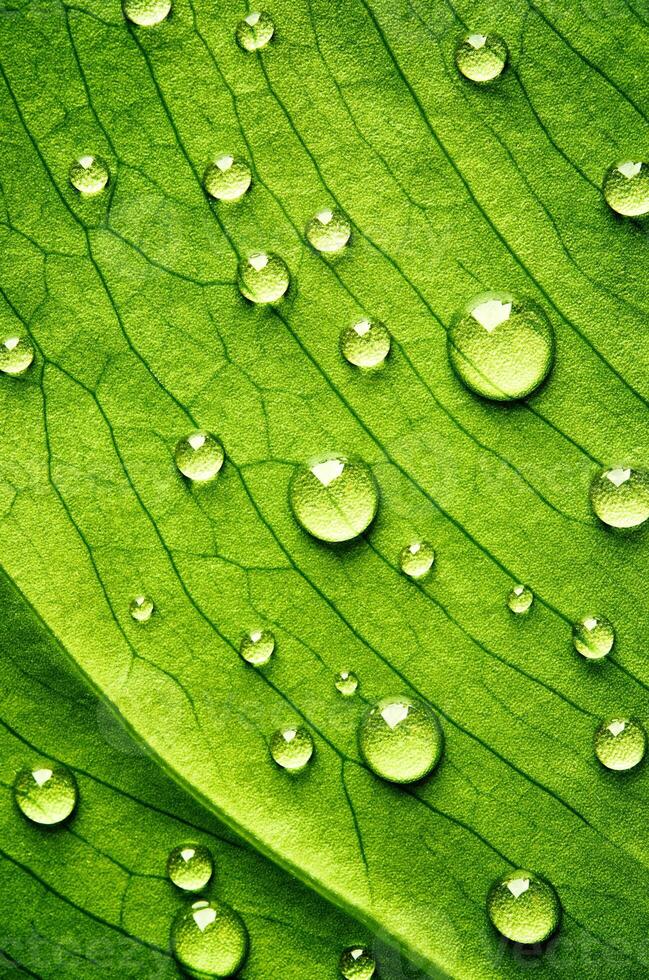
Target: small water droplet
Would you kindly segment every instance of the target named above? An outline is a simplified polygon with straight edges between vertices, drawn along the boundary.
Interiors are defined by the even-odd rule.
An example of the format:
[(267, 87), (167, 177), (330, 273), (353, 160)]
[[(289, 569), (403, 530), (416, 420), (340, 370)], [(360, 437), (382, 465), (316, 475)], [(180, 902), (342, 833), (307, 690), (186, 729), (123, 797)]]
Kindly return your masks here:
[(443, 749), (443, 733), (437, 718), (427, 706), (408, 697), (383, 698), (365, 714), (359, 728), (359, 745), (361, 753), (369, 767), (377, 776), (394, 783), (409, 783), (417, 781), (430, 774), (440, 760)]
[(617, 213), (626, 216), (641, 216), (649, 213), (649, 164), (644, 162), (624, 161), (613, 165), (606, 171), (603, 182), (603, 194), (609, 206)]
[(435, 552), (433, 547), (428, 541), (415, 541), (408, 545), (400, 552), (399, 561), (400, 567), (402, 572), (409, 577), (416, 580), (424, 578), (430, 571), (435, 561)]
[(66, 767), (56, 764), (46, 764), (31, 769), (27, 768), (20, 771), (14, 780), (14, 798), (19, 808), (30, 821), (44, 825), (56, 825), (67, 819), (75, 808), (78, 797), (77, 783), (73, 774)]
[(241, 158), (225, 154), (218, 157), (208, 165), (205, 171), (203, 181), (206, 192), (212, 197), (219, 200), (232, 201), (240, 199), (250, 187), (252, 177), (250, 168), (247, 162)]
[(507, 604), (510, 610), (514, 613), (518, 615), (527, 613), (532, 606), (534, 597), (531, 589), (527, 585), (518, 584), (512, 588), (508, 595)]
[(472, 391), (486, 398), (499, 401), (509, 401), (522, 398), (534, 391), (545, 380), (552, 366), (554, 355), (554, 336), (551, 324), (542, 309), (530, 299), (520, 299), (507, 292), (491, 292), (475, 296), (455, 320), (448, 333), (448, 352), (451, 363), (460, 380)]
[(603, 721), (595, 734), (594, 743), (595, 753), (600, 762), (608, 769), (618, 771), (628, 770), (638, 765), (644, 757), (646, 749), (646, 733), (638, 719), (617, 717)]
[(240, 21), (236, 29), (236, 41), (243, 50), (250, 52), (262, 49), (272, 40), (275, 30), (275, 25), (269, 14), (265, 12), (252, 12)]
[(154, 611), (154, 604), (151, 598), (142, 594), (135, 597), (130, 603), (129, 610), (132, 617), (135, 621), (142, 623), (147, 622), (151, 617)]
[(104, 190), (109, 180), (110, 172), (107, 164), (101, 157), (86, 155), (73, 162), (69, 172), (69, 179), (72, 186), (84, 197), (94, 196)]
[(561, 906), (557, 895), (552, 885), (540, 876), (527, 870), (515, 870), (509, 872), (493, 884), (487, 899), (487, 913), (492, 923), (501, 935), (513, 942), (529, 945), (545, 942), (558, 928), (561, 918)]
[(371, 980), (375, 973), (376, 965), (376, 961), (370, 950), (363, 946), (353, 946), (344, 950), (341, 956), (339, 967), (341, 975), (347, 980)]
[(379, 499), (378, 488), (370, 469), (363, 461), (335, 455), (297, 469), (290, 483), (289, 492), (290, 503), (295, 517), (305, 530), (318, 539), (329, 542), (341, 542), (351, 540), (366, 530), (376, 515)]
[(492, 82), (502, 75), (508, 61), (508, 49), (506, 43), (499, 35), (491, 33), (487, 34), (472, 33), (463, 38), (456, 47), (455, 58), (458, 69), (464, 77), (474, 82), (481, 84)]
[(337, 674), (334, 682), (335, 686), (339, 693), (346, 697), (349, 697), (355, 694), (359, 685), (358, 677), (352, 672), (344, 669)]
[(619, 467), (605, 470), (597, 476), (591, 485), (590, 494), (591, 505), (598, 518), (608, 526), (618, 528), (633, 528), (642, 525), (649, 516), (649, 474), (645, 471)]
[(184, 891), (193, 892), (199, 891), (207, 885), (211, 879), (213, 872), (213, 861), (211, 853), (205, 846), (198, 844), (184, 844), (176, 847), (170, 852), (167, 862), (167, 873), (173, 884)]
[(611, 622), (604, 617), (586, 616), (574, 624), (572, 632), (574, 648), (584, 657), (590, 659), (600, 659), (606, 656), (611, 650), (614, 644), (615, 636), (614, 628)]
[(270, 751), (273, 759), (281, 768), (297, 772), (305, 768), (313, 755), (314, 747), (312, 736), (304, 726), (298, 725), (294, 726), (286, 726), (277, 730), (272, 736), (270, 742)]
[(348, 362), (354, 366), (365, 369), (375, 368), (383, 364), (390, 351), (391, 343), (391, 337), (385, 325), (377, 320), (362, 319), (353, 325), (344, 329), (340, 336), (340, 349), (343, 356)]
[(311, 218), (306, 225), (305, 232), (307, 239), (314, 248), (321, 252), (333, 253), (341, 251), (348, 243), (351, 233), (351, 225), (346, 215), (337, 208), (324, 208)]
[(239, 914), (221, 902), (200, 900), (193, 903), (189, 909), (183, 907), (174, 918), (171, 929), (171, 945), (175, 958), (190, 975), (204, 978), (229, 977), (237, 972), (245, 960), (248, 950), (248, 932)]
[(275, 639), (273, 633), (267, 630), (252, 630), (243, 636), (240, 643), (240, 654), (243, 659), (250, 664), (256, 666), (262, 666), (268, 663), (275, 649)]
[(23, 375), (32, 363), (34, 358), (34, 349), (30, 339), (26, 334), (8, 333), (0, 341), (0, 369), (3, 373), (15, 376)]
[(273, 253), (260, 252), (252, 254), (246, 259), (240, 261), (238, 269), (238, 280), (241, 293), (250, 301), (257, 304), (273, 303), (280, 299), (286, 292), (289, 286), (290, 278), (288, 267), (281, 257)]
[(197, 430), (182, 438), (176, 445), (174, 456), (178, 470), (186, 477), (195, 482), (204, 482), (215, 478), (221, 469), (225, 458), (223, 447), (220, 441), (212, 434), (204, 430)]

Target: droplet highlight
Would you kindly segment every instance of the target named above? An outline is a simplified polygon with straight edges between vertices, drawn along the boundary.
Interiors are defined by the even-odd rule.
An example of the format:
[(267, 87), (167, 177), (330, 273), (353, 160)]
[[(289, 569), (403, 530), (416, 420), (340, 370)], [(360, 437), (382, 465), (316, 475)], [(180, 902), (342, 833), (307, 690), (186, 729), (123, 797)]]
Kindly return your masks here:
[(355, 673), (347, 670), (342, 670), (336, 675), (334, 683), (337, 691), (345, 697), (350, 697), (354, 695), (358, 689), (359, 681)]
[(167, 873), (169, 878), (176, 887), (187, 892), (197, 892), (204, 888), (212, 878), (213, 870), (213, 861), (211, 853), (205, 846), (198, 844), (184, 844), (174, 848), (169, 854), (167, 862)]
[(561, 905), (555, 890), (550, 883), (540, 876), (527, 870), (514, 870), (503, 876), (492, 886), (487, 899), (487, 913), (493, 925), (503, 937), (513, 942), (528, 945), (546, 942), (556, 931), (561, 921)]
[(332, 455), (308, 466), (300, 467), (294, 474), (289, 487), (289, 498), (294, 515), (301, 526), (314, 537), (330, 543), (336, 543), (352, 540), (368, 528), (377, 513), (379, 498), (378, 486), (369, 468), (362, 460)]
[(335, 253), (341, 251), (348, 243), (351, 233), (351, 223), (345, 214), (337, 208), (324, 208), (311, 218), (307, 224), (305, 230), (306, 237), (310, 243), (318, 252)]
[(34, 361), (34, 349), (30, 339), (26, 334), (10, 333), (4, 335), (0, 341), (0, 372), (17, 377), (24, 374)]
[(455, 53), (456, 65), (461, 74), (470, 81), (480, 84), (487, 84), (501, 77), (506, 67), (509, 55), (506, 43), (498, 34), (491, 34), (472, 33), (463, 38), (457, 46)]
[(510, 590), (507, 600), (507, 605), (511, 612), (517, 615), (522, 615), (528, 612), (532, 606), (534, 597), (532, 590), (527, 586), (522, 584), (518, 584)]
[(632, 217), (638, 217), (649, 213), (649, 163), (628, 160), (614, 164), (605, 173), (602, 188), (605, 199), (610, 208), (620, 215)]
[(250, 301), (257, 304), (264, 304), (276, 302), (283, 297), (289, 287), (290, 277), (288, 267), (281, 257), (273, 253), (258, 252), (251, 255), (239, 263), (238, 272), (238, 282), (241, 293)]
[(230, 201), (237, 201), (247, 192), (251, 185), (252, 177), (251, 170), (247, 162), (241, 158), (227, 154), (223, 154), (210, 163), (204, 172), (203, 183), (206, 193), (217, 200)]
[(584, 657), (588, 659), (600, 659), (608, 655), (613, 647), (615, 639), (615, 632), (612, 624), (606, 617), (586, 616), (573, 625), (572, 635), (574, 648)]
[(641, 526), (649, 516), (649, 476), (647, 472), (626, 467), (605, 469), (595, 478), (590, 489), (590, 499), (592, 508), (597, 517), (605, 524), (614, 528), (635, 528)]
[(358, 739), (361, 753), (368, 766), (378, 776), (393, 783), (409, 783), (417, 781), (430, 774), (439, 762), (443, 749), (443, 733), (437, 717), (427, 706), (408, 697), (388, 698), (381, 700), (367, 712), (360, 724)]
[(269, 14), (264, 12), (252, 12), (240, 21), (236, 29), (236, 41), (244, 51), (251, 52), (260, 50), (267, 46), (275, 34), (275, 25)]
[(204, 430), (197, 430), (182, 438), (176, 445), (174, 456), (177, 468), (186, 477), (194, 482), (204, 482), (214, 479), (222, 468), (225, 456), (222, 444), (214, 435)]
[(221, 902), (200, 900), (193, 903), (189, 909), (183, 908), (177, 914), (172, 924), (170, 937), (173, 954), (180, 965), (191, 975), (205, 978), (218, 977), (230, 977), (239, 970), (247, 956), (249, 942), (247, 929), (238, 913)]
[(70, 168), (69, 179), (72, 186), (84, 197), (90, 197), (98, 194), (106, 188), (110, 175), (108, 165), (101, 157), (90, 155), (85, 155), (74, 161)]
[(132, 618), (137, 622), (144, 623), (149, 621), (154, 611), (154, 603), (151, 598), (143, 594), (133, 598), (129, 606), (129, 610)]
[(407, 576), (415, 580), (419, 580), (425, 578), (432, 569), (435, 559), (435, 552), (433, 546), (428, 542), (423, 540), (421, 541), (415, 541), (404, 547), (400, 553), (399, 560), (400, 569)]
[(275, 648), (275, 639), (273, 634), (268, 630), (252, 630), (242, 637), (240, 644), (239, 651), (242, 658), (248, 663), (254, 666), (262, 666), (268, 663), (272, 656)]
[(345, 949), (341, 955), (339, 966), (341, 976), (347, 980), (370, 980), (374, 977), (376, 968), (376, 962), (374, 957), (370, 951), (364, 946), (355, 946)]
[(645, 730), (641, 723), (636, 719), (624, 717), (616, 717), (604, 721), (596, 731), (594, 741), (595, 754), (602, 765), (611, 770), (618, 771), (625, 771), (634, 768), (643, 760), (646, 750), (646, 735)]
[(313, 740), (309, 731), (303, 725), (281, 727), (271, 736), (270, 745), (270, 752), (273, 759), (281, 768), (295, 772), (303, 770), (311, 760), (314, 750)]
[(62, 823), (71, 815), (76, 806), (78, 798), (78, 790), (76, 780), (72, 772), (65, 767), (57, 764), (46, 764), (32, 769), (27, 768), (20, 771), (15, 778), (13, 790), (16, 803), (24, 815), (33, 823), (51, 826)]
[(362, 319), (343, 330), (340, 336), (340, 351), (349, 364), (362, 369), (372, 369), (381, 366), (385, 361), (390, 351), (391, 345), (391, 337), (385, 325), (377, 320)]

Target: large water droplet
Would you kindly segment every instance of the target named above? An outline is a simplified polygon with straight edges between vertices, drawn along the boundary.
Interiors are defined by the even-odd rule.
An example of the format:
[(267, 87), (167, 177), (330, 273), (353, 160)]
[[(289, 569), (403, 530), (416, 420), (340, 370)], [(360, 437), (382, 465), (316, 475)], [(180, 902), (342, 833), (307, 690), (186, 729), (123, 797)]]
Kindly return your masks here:
[(273, 633), (267, 630), (253, 630), (243, 636), (240, 643), (240, 654), (243, 659), (250, 664), (256, 666), (263, 666), (270, 660), (275, 648), (275, 639)]
[(561, 906), (557, 895), (551, 884), (535, 873), (524, 870), (513, 870), (494, 883), (487, 898), (487, 912), (494, 927), (506, 938), (514, 942), (529, 945), (545, 942), (558, 928), (561, 918)]
[(103, 191), (107, 184), (110, 176), (108, 165), (102, 158), (91, 155), (86, 155), (73, 162), (70, 168), (69, 175), (70, 184), (82, 195), (88, 197), (95, 195)]
[(591, 485), (590, 494), (591, 505), (595, 513), (603, 523), (616, 528), (634, 528), (644, 523), (649, 516), (649, 474), (644, 471), (627, 468), (606, 469), (597, 476)]
[(503, 73), (508, 61), (508, 49), (505, 41), (496, 34), (485, 34), (473, 33), (468, 35), (460, 41), (456, 49), (455, 56), (457, 66), (462, 75), (471, 81), (482, 84), (491, 82), (500, 77)]
[(386, 780), (397, 783), (410, 783), (421, 779), (429, 774), (439, 762), (443, 749), (443, 734), (437, 718), (427, 706), (408, 697), (383, 698), (365, 714), (359, 728), (359, 746), (366, 763), (375, 774)]
[(297, 725), (295, 726), (286, 726), (277, 730), (271, 737), (270, 744), (270, 750), (273, 760), (282, 768), (293, 771), (303, 770), (313, 756), (314, 746), (311, 734), (304, 726)]
[(174, 456), (178, 470), (189, 479), (196, 482), (203, 482), (211, 480), (219, 473), (225, 458), (222, 444), (215, 436), (204, 430), (197, 430), (183, 438), (176, 444)]
[(269, 14), (264, 12), (252, 12), (240, 21), (236, 29), (236, 39), (240, 47), (244, 50), (250, 52), (262, 49), (269, 43), (275, 33), (275, 25)]
[(130, 603), (129, 610), (132, 617), (135, 621), (142, 623), (147, 622), (151, 617), (154, 611), (154, 604), (152, 598), (142, 594), (135, 597)]
[(149, 27), (154, 26), (160, 23), (169, 15), (171, 8), (171, 0), (123, 0), (122, 6), (125, 17), (130, 21), (138, 26)]
[(649, 213), (649, 164), (643, 162), (625, 161), (613, 165), (606, 172), (603, 182), (603, 194), (609, 206), (618, 213), (625, 216), (640, 216)]
[(75, 808), (78, 797), (77, 783), (72, 773), (66, 767), (56, 764), (45, 764), (32, 769), (24, 769), (17, 774), (14, 783), (14, 798), (19, 808), (28, 819), (35, 823), (45, 825), (56, 825), (67, 819)]
[(206, 191), (212, 198), (228, 201), (235, 201), (242, 197), (250, 187), (252, 177), (250, 168), (247, 162), (241, 158), (226, 154), (218, 157), (208, 165), (204, 174), (203, 183)]
[(221, 902), (200, 900), (193, 903), (189, 909), (183, 908), (177, 913), (171, 928), (171, 945), (175, 958), (190, 975), (204, 978), (219, 977), (230, 977), (237, 972), (245, 960), (248, 949), (248, 932), (240, 916), (231, 908)]
[(376, 515), (379, 497), (377, 485), (368, 466), (361, 460), (337, 456), (326, 458), (309, 466), (300, 467), (295, 473), (291, 481), (289, 491), (290, 503), (296, 519), (305, 530), (318, 539), (329, 542), (341, 542), (351, 540), (366, 530)]
[(612, 649), (615, 638), (614, 626), (606, 617), (586, 616), (574, 624), (572, 632), (574, 648), (584, 657), (590, 659), (600, 659), (606, 656)]
[(335, 253), (343, 249), (348, 242), (351, 234), (351, 225), (346, 215), (338, 209), (324, 208), (311, 218), (306, 226), (305, 233), (308, 240), (315, 249), (322, 252)]
[(604, 721), (595, 733), (594, 744), (595, 753), (600, 762), (608, 769), (619, 771), (628, 770), (638, 765), (644, 757), (646, 749), (646, 733), (638, 719), (617, 717)]
[(209, 883), (213, 873), (213, 861), (211, 853), (205, 846), (197, 844), (186, 844), (175, 847), (169, 854), (167, 862), (167, 873), (173, 884), (184, 891), (193, 892), (199, 891)]
[(346, 697), (349, 697), (355, 694), (359, 685), (358, 677), (353, 672), (346, 670), (342, 670), (337, 674), (334, 682), (335, 686), (339, 693)]
[(508, 595), (507, 602), (509, 609), (514, 613), (518, 615), (527, 613), (532, 606), (534, 597), (531, 589), (525, 585), (519, 584), (512, 588)]
[(288, 267), (281, 257), (273, 253), (261, 253), (253, 254), (246, 259), (240, 261), (238, 269), (238, 280), (241, 293), (252, 302), (259, 304), (271, 303), (280, 299), (286, 292), (289, 286), (290, 278)]
[(365, 369), (376, 368), (384, 362), (390, 350), (391, 344), (391, 336), (382, 321), (363, 319), (344, 329), (340, 336), (340, 349), (343, 356), (350, 364)]
[(401, 571), (407, 576), (416, 580), (424, 578), (429, 572), (434, 564), (435, 556), (435, 552), (433, 547), (428, 541), (415, 541), (408, 545), (400, 552), (399, 561)]
[(448, 350), (450, 361), (458, 376), (469, 389), (484, 397), (499, 401), (508, 401), (522, 398), (534, 391), (546, 378), (552, 366), (554, 354), (554, 335), (550, 322), (541, 308), (530, 299), (519, 299), (506, 292), (492, 292), (476, 295), (453, 323), (448, 334)]
[(23, 374), (33, 362), (34, 356), (34, 349), (30, 339), (26, 334), (10, 333), (4, 335), (0, 341), (0, 369), (3, 373), (15, 376)]
[(339, 966), (341, 975), (347, 980), (371, 980), (375, 973), (376, 966), (376, 962), (373, 955), (366, 947), (360, 946), (354, 946), (344, 950), (341, 956)]

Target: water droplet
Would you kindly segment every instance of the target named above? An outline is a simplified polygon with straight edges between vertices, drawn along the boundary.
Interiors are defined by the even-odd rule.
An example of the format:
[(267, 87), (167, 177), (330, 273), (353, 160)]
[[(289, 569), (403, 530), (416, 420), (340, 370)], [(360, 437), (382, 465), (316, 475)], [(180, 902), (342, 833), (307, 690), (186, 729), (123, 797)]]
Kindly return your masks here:
[(213, 860), (210, 852), (205, 846), (197, 844), (185, 844), (176, 847), (170, 852), (167, 862), (167, 873), (173, 884), (184, 891), (193, 892), (199, 891), (207, 885), (211, 879), (213, 872)]
[(531, 589), (527, 585), (518, 584), (512, 588), (508, 595), (507, 604), (510, 610), (516, 614), (526, 614), (532, 606), (534, 597)]
[(342, 670), (336, 675), (335, 682), (335, 686), (339, 693), (347, 697), (354, 695), (358, 688), (359, 684), (358, 677), (352, 672), (346, 670)]
[(23, 374), (33, 362), (34, 356), (34, 350), (30, 338), (24, 334), (11, 333), (5, 335), (0, 342), (0, 369), (3, 373), (15, 376)]
[(309, 466), (300, 467), (295, 473), (289, 487), (290, 504), (297, 520), (306, 531), (318, 539), (329, 542), (341, 542), (353, 539), (366, 530), (376, 515), (379, 499), (378, 488), (370, 469), (362, 460), (338, 456), (326, 458)]
[(344, 950), (341, 956), (339, 966), (341, 975), (347, 980), (371, 980), (375, 973), (376, 966), (376, 962), (371, 952), (366, 948), (362, 946), (355, 946)]
[(586, 616), (574, 624), (572, 632), (574, 648), (584, 657), (590, 659), (600, 659), (606, 656), (612, 649), (615, 638), (614, 628), (611, 622), (604, 617)]
[(91, 155), (81, 157), (70, 166), (69, 179), (72, 186), (84, 197), (90, 197), (103, 191), (107, 184), (110, 176), (108, 165), (102, 158)]
[(473, 33), (468, 35), (460, 41), (456, 49), (455, 56), (457, 67), (464, 77), (476, 83), (489, 83), (500, 77), (503, 73), (508, 61), (508, 49), (505, 41), (496, 34), (486, 34)]
[(124, 16), (135, 25), (146, 27), (154, 26), (160, 23), (169, 15), (171, 8), (171, 0), (122, 0), (122, 5)]
[(634, 528), (644, 523), (649, 516), (649, 474), (644, 471), (627, 468), (615, 468), (605, 470), (595, 478), (591, 486), (590, 493), (591, 506), (599, 519), (610, 527), (621, 528)]
[(259, 304), (273, 303), (281, 298), (286, 292), (289, 286), (290, 278), (288, 267), (281, 257), (273, 253), (266, 253), (262, 252), (253, 254), (239, 263), (238, 274), (239, 287), (242, 294), (250, 301)]
[(224, 451), (221, 442), (212, 434), (204, 430), (197, 430), (183, 438), (176, 444), (174, 456), (177, 468), (184, 476), (193, 481), (204, 482), (213, 479), (221, 470), (224, 460)]
[(297, 725), (295, 726), (288, 726), (278, 729), (272, 736), (270, 742), (270, 751), (273, 759), (282, 768), (293, 771), (302, 770), (310, 762), (314, 749), (313, 739), (309, 731), (303, 726)]
[(340, 336), (340, 349), (343, 356), (351, 365), (365, 369), (375, 368), (383, 364), (390, 350), (391, 344), (391, 336), (382, 321), (363, 319), (344, 329)]
[(513, 942), (529, 945), (544, 942), (554, 933), (560, 924), (561, 914), (561, 906), (557, 895), (551, 884), (535, 873), (525, 870), (513, 870), (494, 883), (487, 898), (487, 912), (492, 923), (501, 935)]
[(32, 822), (44, 825), (56, 825), (67, 819), (75, 808), (78, 797), (77, 784), (74, 775), (66, 768), (57, 764), (44, 764), (43, 766), (23, 770), (18, 773), (14, 782), (14, 798), (21, 811)]
[(346, 215), (338, 209), (324, 208), (311, 218), (306, 226), (305, 233), (311, 245), (317, 250), (321, 252), (333, 253), (338, 252), (344, 248), (348, 242), (351, 234), (351, 225)]
[(255, 666), (262, 666), (268, 663), (275, 649), (275, 639), (273, 633), (267, 630), (253, 630), (242, 637), (240, 645), (240, 655), (247, 662)]
[(618, 717), (604, 721), (595, 733), (594, 746), (596, 755), (600, 762), (608, 769), (619, 771), (628, 770), (638, 765), (643, 759), (646, 749), (646, 733), (640, 722), (635, 719)]
[(522, 398), (534, 391), (546, 378), (552, 366), (554, 354), (554, 335), (550, 322), (541, 308), (530, 299), (519, 299), (506, 292), (490, 292), (474, 297), (452, 324), (448, 334), (448, 352), (451, 363), (458, 376), (469, 389), (486, 398), (499, 401), (509, 401)]
[(252, 177), (250, 168), (247, 162), (241, 158), (226, 154), (218, 157), (208, 165), (203, 180), (205, 190), (212, 197), (219, 200), (232, 201), (240, 199), (250, 187)]
[(375, 774), (388, 781), (398, 783), (410, 783), (421, 779), (429, 774), (439, 762), (443, 748), (443, 734), (437, 718), (427, 706), (408, 697), (383, 698), (365, 714), (359, 729), (359, 746), (366, 763)]
[(275, 30), (275, 26), (271, 17), (266, 12), (252, 12), (240, 21), (236, 29), (236, 39), (240, 47), (244, 50), (250, 52), (262, 49), (268, 44), (273, 37)]
[(625, 216), (640, 216), (649, 213), (649, 164), (643, 162), (625, 161), (613, 165), (606, 171), (603, 182), (603, 194), (609, 206), (618, 213)]
[(171, 929), (171, 946), (176, 960), (191, 975), (205, 978), (218, 977), (229, 977), (237, 972), (245, 960), (248, 949), (248, 935), (246, 927), (237, 912), (221, 902), (200, 900), (193, 903), (189, 909), (183, 907), (174, 918)]
[(407, 576), (416, 580), (424, 578), (429, 572), (434, 564), (435, 556), (435, 552), (433, 547), (428, 541), (415, 541), (403, 548), (399, 557), (399, 562), (401, 570)]
[(132, 617), (135, 621), (142, 623), (147, 622), (151, 617), (154, 611), (154, 604), (151, 598), (143, 594), (135, 597), (130, 603), (129, 610)]

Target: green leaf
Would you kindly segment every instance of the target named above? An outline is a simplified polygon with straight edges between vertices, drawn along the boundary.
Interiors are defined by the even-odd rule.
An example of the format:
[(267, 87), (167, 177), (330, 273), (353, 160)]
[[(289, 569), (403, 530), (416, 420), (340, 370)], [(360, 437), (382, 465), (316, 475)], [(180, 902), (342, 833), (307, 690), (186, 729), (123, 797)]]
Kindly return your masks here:
[[(647, 866), (645, 772), (617, 775), (597, 766), (591, 741), (600, 718), (622, 710), (647, 719), (646, 535), (612, 536), (595, 522), (588, 505), (588, 485), (601, 464), (647, 464), (646, 231), (641, 223), (618, 220), (602, 202), (600, 175), (617, 158), (647, 158), (646, 25), (640, 3), (595, 0), (587, 5), (370, 0), (273, 0), (276, 37), (264, 52), (247, 56), (234, 43), (238, 4), (177, 0), (169, 20), (150, 31), (127, 26), (116, 0), (81, 0), (70, 6), (26, 2), (4, 12), (0, 32), (4, 129), (0, 150), (5, 205), (0, 270), (7, 323), (22, 322), (38, 349), (29, 375), (0, 384), (3, 431), (0, 558), (8, 573), (99, 694), (110, 702), (165, 769), (262, 852), (434, 970), (468, 978), (523, 975), (529, 966), (498, 941), (485, 918), (485, 897), (493, 879), (513, 866), (534, 869), (553, 881), (565, 910), (560, 939), (535, 965), (539, 975), (583, 976), (594, 962), (600, 977), (636, 977), (646, 971)], [(447, 364), (445, 327), (467, 298), (490, 287), (532, 295), (550, 316), (557, 336), (557, 363), (548, 384), (524, 402), (503, 407), (478, 400), (462, 387)], [(328, 450), (358, 454), (370, 464), (382, 491), (379, 518), (362, 540), (343, 548), (320, 546), (298, 529), (287, 506), (287, 486), (295, 465)], [(431, 703), (441, 717), (448, 747), (439, 771), (423, 785), (403, 790), (379, 783), (359, 761), (355, 730), (365, 702), (404, 689)], [(463, 30), (495, 28), (509, 42), (512, 64), (497, 86), (475, 88), (457, 76), (452, 53)], [(292, 289), (277, 309), (251, 308), (235, 288), (237, 257), (262, 247), (280, 253), (292, 272)], [(382, 318), (394, 338), (389, 364), (379, 374), (361, 375), (340, 360), (338, 333), (360, 315)], [(172, 450), (178, 438), (200, 425), (224, 442), (228, 461), (215, 484), (189, 489), (175, 470)], [(216, 151), (240, 153), (253, 167), (253, 190), (237, 205), (208, 204), (200, 184), (203, 167)], [(311, 727), (317, 746), (312, 766), (297, 782), (272, 766), (266, 742), (278, 724), (300, 720)], [(352, 242), (341, 258), (325, 260), (304, 243), (303, 226), (316, 210), (337, 203), (353, 220)], [(570, 643), (570, 622), (591, 611), (608, 616), (617, 627), (616, 654), (603, 666), (580, 662)], [(70, 162), (85, 152), (107, 159), (113, 178), (105, 194), (83, 201), (66, 182)], [(418, 586), (399, 575), (396, 556), (414, 535), (431, 539), (439, 556), (431, 578)], [(249, 670), (236, 653), (241, 633), (260, 623), (276, 632), (277, 653), (266, 671)], [(517, 580), (530, 584), (537, 600), (524, 622), (509, 615), (504, 598)], [(362, 698), (342, 700), (332, 688), (334, 671), (352, 667), (361, 679)], [(131, 622), (127, 605), (141, 591), (154, 596), (157, 612), (146, 626)]]

